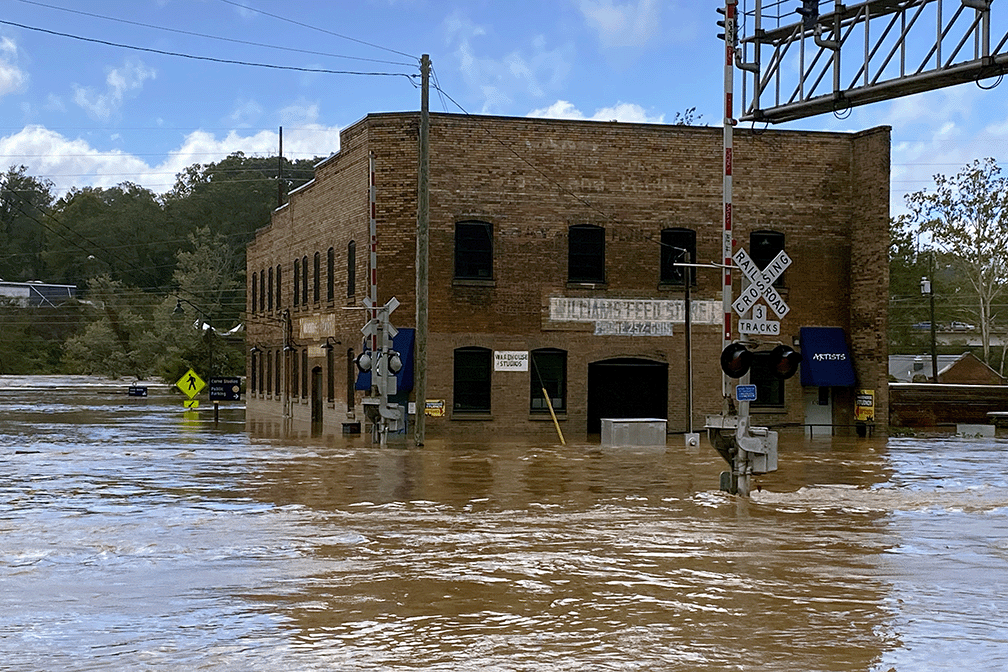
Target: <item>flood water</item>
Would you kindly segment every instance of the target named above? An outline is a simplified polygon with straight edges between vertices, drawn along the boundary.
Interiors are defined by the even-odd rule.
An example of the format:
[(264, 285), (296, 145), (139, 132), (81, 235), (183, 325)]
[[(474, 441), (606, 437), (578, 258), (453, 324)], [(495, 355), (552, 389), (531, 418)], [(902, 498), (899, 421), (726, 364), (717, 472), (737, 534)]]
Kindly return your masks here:
[(601, 449), (591, 444), (561, 446), (472, 435), (470, 441), (431, 441), (421, 449), (373, 447), (367, 438), (289, 438), (268, 422), (246, 422), (243, 408), (222, 406), (217, 428), (208, 409), (189, 420), (181, 413), (182, 397), (154, 387), (146, 400), (126, 397), (126, 384), (80, 378), (0, 379), (0, 670), (880, 670), (1008, 670), (1008, 463), (1005, 440), (944, 437), (877, 439), (781, 437), (780, 471), (762, 477), (751, 501), (718, 492), (722, 461), (705, 440), (698, 451), (671, 435), (666, 450)]

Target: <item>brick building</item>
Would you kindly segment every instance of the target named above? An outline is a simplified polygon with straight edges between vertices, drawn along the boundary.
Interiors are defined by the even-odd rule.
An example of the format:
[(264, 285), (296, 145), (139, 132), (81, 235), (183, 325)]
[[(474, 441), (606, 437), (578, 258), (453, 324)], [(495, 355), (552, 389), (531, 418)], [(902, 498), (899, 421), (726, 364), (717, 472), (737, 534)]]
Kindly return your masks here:
[[(673, 265), (687, 250), (696, 262), (713, 262), (720, 258), (722, 234), (722, 130), (718, 128), (432, 114), (430, 130), (430, 237), (427, 401), (443, 402), (443, 415), (427, 418), (427, 436), (469, 432), (554, 435), (542, 388), (546, 387), (565, 434), (575, 438), (598, 432), (601, 417), (666, 417), (670, 433), (687, 427), (684, 303), (685, 282), (691, 282), (694, 426), (721, 409), (721, 271), (701, 268), (689, 271)], [(375, 154), (379, 305), (394, 296), (402, 303), (391, 319), (407, 338), (415, 321), (415, 249), (419, 113), (372, 114), (342, 132), (340, 151), (317, 165), (315, 179), (294, 192), (247, 249), (248, 410), (251, 417), (290, 416), (295, 423), (317, 422), (329, 433), (364, 421), (353, 358), (362, 351), (363, 300), (369, 293), (369, 153)], [(877, 424), (886, 425), (889, 180), (889, 128), (881, 127), (856, 134), (735, 130), (733, 239), (762, 267), (783, 248), (794, 262), (774, 284), (791, 309), (766, 344), (805, 345), (806, 360), (822, 347), (839, 347), (850, 376), (810, 371), (782, 382), (768, 373), (764, 354), (757, 354), (752, 375), (760, 394), (752, 409), (757, 424), (852, 424), (855, 387), (875, 390)], [(807, 336), (824, 326), (841, 335), (831, 346), (817, 345)], [(734, 296), (742, 290), (742, 275), (735, 273)]]

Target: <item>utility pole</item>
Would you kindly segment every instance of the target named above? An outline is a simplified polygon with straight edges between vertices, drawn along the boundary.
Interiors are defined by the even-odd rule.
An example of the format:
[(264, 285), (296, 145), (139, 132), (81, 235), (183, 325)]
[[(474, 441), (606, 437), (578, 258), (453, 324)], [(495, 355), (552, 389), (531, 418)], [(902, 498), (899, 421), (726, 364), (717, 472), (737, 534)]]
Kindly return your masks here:
[(283, 144), (282, 125), (279, 129), (279, 141), (278, 164), (278, 183), (277, 204), (277, 208), (283, 207)]
[(421, 58), (421, 101), (419, 141), (418, 196), (416, 269), (416, 324), (415, 341), (416, 353), (414, 367), (415, 413), (415, 445), (422, 446), (425, 440), (425, 416), (428, 320), (428, 269), (429, 247), (429, 84), (430, 62), (429, 55), (423, 54)]

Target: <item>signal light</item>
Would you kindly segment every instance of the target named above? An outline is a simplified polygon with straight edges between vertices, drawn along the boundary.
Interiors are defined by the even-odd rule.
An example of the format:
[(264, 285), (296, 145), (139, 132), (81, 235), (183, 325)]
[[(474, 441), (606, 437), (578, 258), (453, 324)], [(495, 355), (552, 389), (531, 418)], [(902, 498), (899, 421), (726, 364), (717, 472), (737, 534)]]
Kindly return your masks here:
[(803, 27), (806, 29), (812, 29), (814, 27), (819, 15), (818, 0), (802, 0), (803, 6), (796, 9), (796, 12), (803, 17)]
[(726, 346), (721, 355), (720, 360), (721, 368), (725, 375), (731, 378), (740, 378), (748, 372), (752, 363), (752, 353), (740, 343), (733, 343)]
[(356, 358), (355, 362), (358, 369), (362, 372), (367, 372), (371, 370), (372, 364), (372, 360), (370, 352), (364, 351)]
[(775, 374), (782, 379), (786, 379), (792, 377), (797, 371), (802, 359), (801, 354), (789, 347), (784, 345), (777, 345), (771, 353), (771, 360)]
[[(721, 19), (716, 22), (718, 26), (724, 30), (725, 28), (725, 20)], [(721, 15), (725, 15), (725, 7), (716, 7), (716, 11)], [(725, 32), (721, 32), (717, 34), (717, 38), (724, 40), (725, 36)]]

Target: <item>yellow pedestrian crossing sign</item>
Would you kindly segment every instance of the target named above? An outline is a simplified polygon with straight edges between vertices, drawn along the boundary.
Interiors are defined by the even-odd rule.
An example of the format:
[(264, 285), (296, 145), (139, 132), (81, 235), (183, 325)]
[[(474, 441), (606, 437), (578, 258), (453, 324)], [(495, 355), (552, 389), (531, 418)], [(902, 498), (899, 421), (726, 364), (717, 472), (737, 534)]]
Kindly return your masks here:
[(179, 389), (191, 399), (194, 397), (205, 387), (206, 383), (190, 368), (187, 373), (182, 376), (176, 384)]

